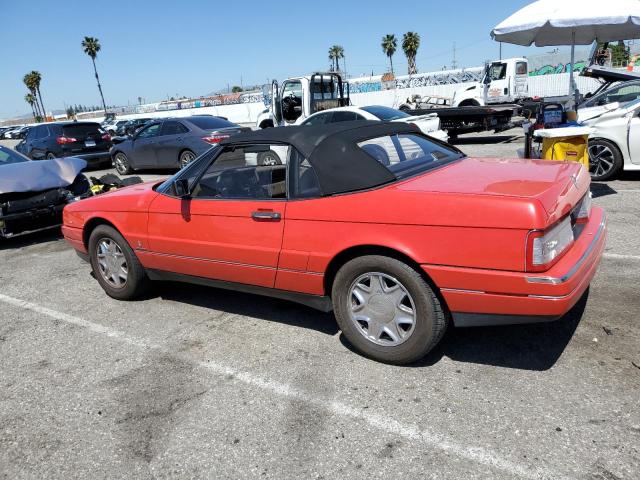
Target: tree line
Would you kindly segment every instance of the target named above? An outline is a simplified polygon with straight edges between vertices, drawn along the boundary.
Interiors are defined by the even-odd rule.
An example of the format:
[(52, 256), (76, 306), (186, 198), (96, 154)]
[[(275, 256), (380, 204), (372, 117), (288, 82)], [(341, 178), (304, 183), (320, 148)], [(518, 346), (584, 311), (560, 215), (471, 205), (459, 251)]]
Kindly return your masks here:
[[(418, 33), (409, 31), (403, 35), (401, 46), (404, 53), (407, 59), (408, 69), (408, 74), (411, 75), (418, 73), (416, 62), (416, 58), (417, 52), (420, 46), (420, 36)], [(398, 42), (395, 34), (388, 34), (382, 37), (381, 45), (383, 53), (388, 57), (390, 64), (390, 72), (394, 74), (393, 61), (393, 55), (397, 52)], [(344, 48), (340, 45), (334, 45), (329, 48), (330, 71), (341, 71), (340, 66), (340, 60), (343, 59), (343, 68), (345, 67), (344, 62)]]

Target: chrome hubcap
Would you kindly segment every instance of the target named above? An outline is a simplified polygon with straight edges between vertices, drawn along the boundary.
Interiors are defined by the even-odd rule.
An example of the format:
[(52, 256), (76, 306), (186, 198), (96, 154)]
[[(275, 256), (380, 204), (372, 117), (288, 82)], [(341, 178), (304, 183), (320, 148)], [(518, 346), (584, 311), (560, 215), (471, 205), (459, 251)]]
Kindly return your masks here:
[(610, 148), (603, 145), (595, 144), (588, 147), (589, 157), (589, 163), (590, 167), (589, 170), (591, 174), (598, 177), (606, 174), (614, 168), (614, 154)]
[(182, 154), (181, 159), (181, 165), (183, 168), (185, 167), (195, 159), (195, 155), (190, 152), (186, 152)]
[(116, 169), (117, 170), (121, 173), (125, 171), (126, 171), (127, 167), (125, 158), (121, 155), (116, 155), (115, 159), (115, 163)]
[(276, 159), (273, 155), (268, 154), (264, 156), (262, 161), (263, 165), (268, 166), (274, 166), (278, 163)]
[(97, 261), (100, 273), (104, 280), (113, 287), (118, 288), (124, 287), (127, 281), (128, 275), (128, 266), (124, 255), (120, 247), (111, 238), (103, 238), (98, 242), (97, 249)]
[(358, 277), (351, 285), (348, 297), (348, 311), (351, 320), (361, 334), (370, 341), (376, 344), (386, 346), (396, 346), (405, 342), (415, 330), (416, 312), (414, 301), (405, 287), (395, 278), (386, 274), (377, 272), (369, 272)]

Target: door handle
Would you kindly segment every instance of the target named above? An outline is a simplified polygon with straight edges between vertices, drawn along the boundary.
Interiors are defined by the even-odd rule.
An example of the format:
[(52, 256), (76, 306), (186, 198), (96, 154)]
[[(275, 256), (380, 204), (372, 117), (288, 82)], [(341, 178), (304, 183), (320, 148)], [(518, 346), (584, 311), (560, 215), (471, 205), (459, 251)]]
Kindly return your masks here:
[(281, 219), (281, 215), (279, 212), (267, 211), (254, 211), (251, 215), (254, 220), (263, 221), (270, 221), (268, 220), (278, 221)]

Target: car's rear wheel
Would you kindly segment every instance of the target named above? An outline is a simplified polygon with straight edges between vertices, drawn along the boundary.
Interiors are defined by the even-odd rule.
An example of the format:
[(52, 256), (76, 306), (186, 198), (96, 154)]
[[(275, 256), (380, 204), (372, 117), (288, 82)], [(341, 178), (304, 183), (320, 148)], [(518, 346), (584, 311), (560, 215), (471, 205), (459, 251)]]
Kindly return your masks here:
[(259, 153), (257, 157), (257, 161), (258, 165), (265, 166), (270, 166), (283, 164), (278, 154), (274, 150), (270, 150), (266, 152)]
[(192, 162), (196, 157), (195, 153), (190, 150), (184, 150), (180, 155), (179, 160), (179, 164), (180, 168), (184, 168)]
[(131, 174), (132, 170), (128, 158), (125, 153), (119, 152), (114, 156), (114, 165), (117, 172), (121, 175)]
[(622, 154), (618, 148), (614, 143), (604, 139), (595, 139), (589, 141), (588, 151), (589, 155), (589, 170), (592, 180), (597, 181), (605, 181), (610, 179), (617, 175), (622, 168), (623, 164)]
[(337, 322), (345, 336), (354, 347), (368, 357), (388, 363), (399, 364), (411, 363), (423, 357), (440, 341), (446, 329), (447, 322), (441, 304), (431, 288), (418, 272), (408, 265), (390, 257), (372, 255), (355, 258), (343, 265), (336, 275), (332, 290), (332, 299)]
[(107, 225), (100, 225), (92, 231), (89, 241), (89, 253), (92, 269), (97, 280), (105, 292), (111, 297), (122, 300), (129, 300), (138, 297), (148, 289), (150, 282), (143, 267), (126, 241), (118, 231)]

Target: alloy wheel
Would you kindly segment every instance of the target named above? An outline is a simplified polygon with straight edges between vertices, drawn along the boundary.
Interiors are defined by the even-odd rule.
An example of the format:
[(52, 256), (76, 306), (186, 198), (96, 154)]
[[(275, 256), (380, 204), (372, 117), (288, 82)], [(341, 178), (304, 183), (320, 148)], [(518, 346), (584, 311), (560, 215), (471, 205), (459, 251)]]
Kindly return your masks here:
[(196, 157), (194, 153), (190, 151), (186, 151), (181, 154), (180, 159), (180, 164), (181, 168), (184, 168), (192, 162)]
[(114, 161), (115, 167), (119, 174), (125, 174), (128, 170), (128, 162), (126, 158), (123, 154), (119, 153), (115, 156)]
[(349, 317), (360, 333), (370, 341), (378, 345), (387, 346), (397, 346), (407, 341), (414, 331), (416, 323), (416, 309), (413, 299), (404, 285), (394, 277), (380, 272), (368, 272), (358, 277), (351, 285), (347, 299)]
[(593, 176), (600, 177), (606, 175), (615, 167), (615, 161), (614, 152), (608, 146), (600, 144), (593, 144), (588, 147), (590, 172)]
[(98, 241), (96, 250), (97, 262), (101, 276), (109, 285), (115, 288), (123, 288), (126, 284), (128, 277), (128, 264), (120, 246), (112, 238), (103, 238)]
[(267, 166), (274, 166), (279, 164), (279, 159), (273, 154), (269, 152), (266, 152), (262, 157), (262, 165)]

